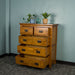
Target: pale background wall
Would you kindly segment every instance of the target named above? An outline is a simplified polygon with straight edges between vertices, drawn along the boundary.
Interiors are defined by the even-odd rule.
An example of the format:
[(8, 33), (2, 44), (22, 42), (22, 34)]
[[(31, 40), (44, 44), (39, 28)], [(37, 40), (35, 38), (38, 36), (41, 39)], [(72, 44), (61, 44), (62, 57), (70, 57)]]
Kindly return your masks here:
[(4, 54), (5, 52), (5, 8), (6, 4), (5, 6), (5, 0), (0, 0), (0, 55)]
[(6, 41), (6, 53), (7, 53), (11, 52), (9, 51), (10, 49), (9, 45), (10, 47), (10, 41), (9, 43), (10, 39), (10, 21), (9, 23), (10, 19), (10, 10), (9, 12), (10, 6), (10, 2), (12, 1), (6, 0), (6, 39), (5, 37)]
[[(10, 47), (11, 53), (17, 53), (17, 45), (19, 44), (18, 41), (18, 37), (20, 29), (19, 27), (20, 27), (19, 23), (22, 22), (22, 17), (24, 17), (29, 13), (35, 13), (39, 15), (43, 12), (45, 12), (45, 11), (49, 13), (51, 13), (54, 15), (52, 16), (49, 18), (48, 18), (50, 23), (52, 22), (49, 20), (54, 19), (54, 22), (52, 23), (56, 23), (59, 24), (58, 31), (58, 36), (57, 51), (57, 60), (69, 61), (70, 62), (75, 62), (75, 39), (74, 41), (75, 35), (74, 36), (75, 30), (75, 19), (74, 21), (75, 15), (75, 0), (10, 0), (9, 5), (10, 3), (10, 18), (11, 19), (7, 18), (9, 22), (9, 25), (6, 29), (8, 30), (5, 31), (9, 30), (7, 28), (10, 26), (11, 31), (10, 35), (11, 39), (10, 38), (11, 42), (10, 40), (11, 45), (10, 43), (11, 49)], [(7, 3), (6, 7), (8, 5)], [(8, 9), (7, 7), (6, 10)], [(8, 11), (9, 13), (9, 10)]]

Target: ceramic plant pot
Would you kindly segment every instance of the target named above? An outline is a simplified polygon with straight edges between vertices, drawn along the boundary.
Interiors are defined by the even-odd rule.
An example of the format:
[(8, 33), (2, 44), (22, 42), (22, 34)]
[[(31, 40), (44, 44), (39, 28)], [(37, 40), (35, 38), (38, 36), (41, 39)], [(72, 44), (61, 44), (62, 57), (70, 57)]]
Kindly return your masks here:
[(43, 19), (43, 24), (47, 24), (48, 23), (48, 19)]

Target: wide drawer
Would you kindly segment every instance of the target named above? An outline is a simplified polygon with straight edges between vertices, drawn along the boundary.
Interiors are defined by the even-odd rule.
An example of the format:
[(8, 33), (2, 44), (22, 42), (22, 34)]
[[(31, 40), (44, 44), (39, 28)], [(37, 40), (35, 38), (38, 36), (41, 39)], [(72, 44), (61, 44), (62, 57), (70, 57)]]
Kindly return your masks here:
[(34, 27), (34, 35), (39, 36), (49, 36), (49, 28), (39, 27)]
[(28, 36), (19, 36), (19, 43), (24, 44), (28, 44), (41, 46), (48, 46), (49, 44), (49, 37), (36, 37), (32, 36), (34, 37)]
[(24, 44), (32, 44), (32, 37), (28, 36), (19, 36), (19, 43)]
[(20, 24), (20, 34), (23, 35), (33, 35), (33, 27), (29, 27), (21, 26)]
[(16, 64), (18, 64), (30, 66), (38, 68), (45, 68), (48, 64), (48, 56), (47, 58), (37, 57), (24, 55), (24, 56), (17, 55), (16, 58)]
[(31, 46), (18, 45), (17, 48), (18, 52), (22, 54), (27, 54), (32, 55), (45, 57), (49, 55), (49, 47), (43, 47)]

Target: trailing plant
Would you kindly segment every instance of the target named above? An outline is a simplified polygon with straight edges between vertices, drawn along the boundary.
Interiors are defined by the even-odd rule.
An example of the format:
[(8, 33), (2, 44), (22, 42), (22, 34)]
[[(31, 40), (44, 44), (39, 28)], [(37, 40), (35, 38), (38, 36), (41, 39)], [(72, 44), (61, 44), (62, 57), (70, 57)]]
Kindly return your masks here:
[(27, 22), (28, 21), (29, 23), (32, 15), (30, 14), (28, 14)]
[(25, 20), (24, 16), (23, 19), (24, 20)]
[(48, 14), (47, 12), (43, 13), (42, 12), (42, 16), (46, 19), (52, 14)]
[[(30, 22), (30, 20), (35, 18), (36, 16), (34, 13), (33, 15), (29, 13), (27, 16), (28, 16), (27, 21), (28, 22)], [(24, 20), (25, 20), (24, 16), (23, 19)]]
[(35, 18), (37, 16), (35, 14), (31, 15), (32, 14), (28, 14), (28, 16), (27, 21), (30, 22), (30, 20)]

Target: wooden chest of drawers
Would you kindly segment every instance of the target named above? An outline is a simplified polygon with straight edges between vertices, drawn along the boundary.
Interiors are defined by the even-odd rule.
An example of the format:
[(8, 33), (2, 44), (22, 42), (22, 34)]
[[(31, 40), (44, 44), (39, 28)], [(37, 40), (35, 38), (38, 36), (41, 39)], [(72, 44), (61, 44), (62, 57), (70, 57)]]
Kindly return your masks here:
[(56, 53), (57, 39), (57, 26), (59, 25), (55, 24), (30, 24), (20, 23), (20, 33), (21, 35), (19, 37), (19, 41), (20, 45), (17, 46), (17, 49), (20, 54), (15, 57), (16, 59), (16, 64), (25, 65), (34, 67), (39, 68), (45, 68), (48, 64), (50, 69), (52, 65), (52, 64), (56, 64)]

